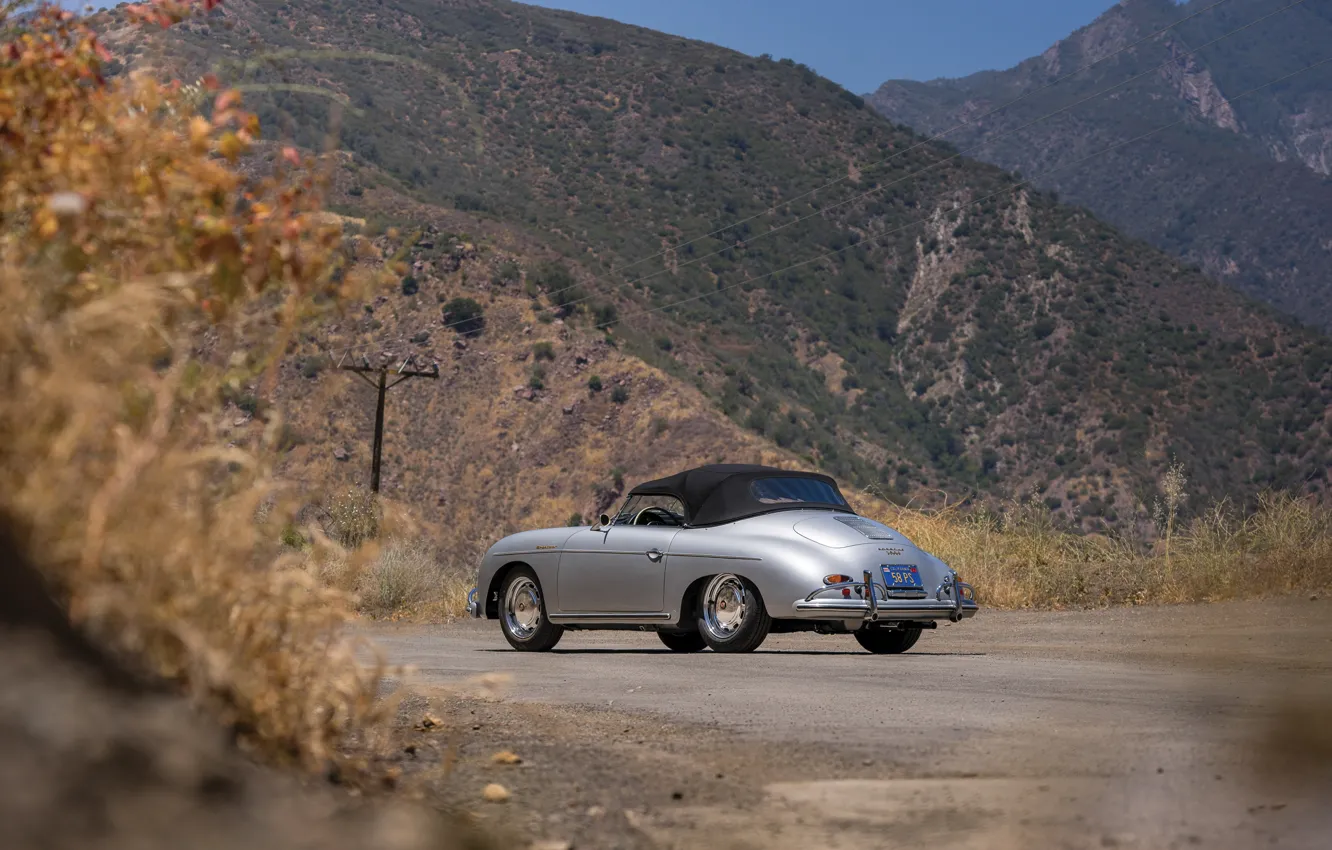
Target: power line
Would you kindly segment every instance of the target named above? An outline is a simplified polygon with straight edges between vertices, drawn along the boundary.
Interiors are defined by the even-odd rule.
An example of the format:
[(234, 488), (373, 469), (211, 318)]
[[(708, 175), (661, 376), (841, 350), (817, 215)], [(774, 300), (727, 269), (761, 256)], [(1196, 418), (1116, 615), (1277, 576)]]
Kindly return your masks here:
[[(878, 186), (814, 212), (772, 228), (757, 236), (742, 242), (745, 247), (766, 237), (834, 210), (865, 199), (964, 157), (1000, 139), (1020, 132), (1104, 96), (1176, 63), (1180, 57), (1174, 56), (1157, 66), (1017, 127), (992, 136), (972, 147), (910, 173), (890, 183)], [(1141, 39), (1105, 57), (1057, 79), (977, 118), (959, 125), (882, 160), (866, 165), (866, 169), (876, 167), (940, 138), (962, 127), (983, 119), (1127, 51), (1229, 1), (1219, 1)], [(776, 211), (785, 206), (849, 179), (842, 177), (796, 198), (791, 199), (762, 213), (625, 266), (621, 270), (661, 256)], [(1189, 56), (1250, 29), (1277, 15), (1303, 4), (1308, 0), (1296, 0), (1286, 5), (1179, 56)], [(672, 273), (725, 253), (738, 247), (733, 245), (692, 259), (672, 269), (662, 269), (641, 277), (612, 286), (614, 291), (619, 291), (667, 273)], [(411, 338), (405, 336), (399, 340), (394, 339), (349, 346), (346, 351), (389, 344)], [(562, 309), (594, 299), (604, 292), (595, 292), (560, 304)], [(545, 293), (549, 297), (573, 289), (578, 284)], [(439, 326), (441, 330), (448, 330), (468, 321), (462, 320)]]

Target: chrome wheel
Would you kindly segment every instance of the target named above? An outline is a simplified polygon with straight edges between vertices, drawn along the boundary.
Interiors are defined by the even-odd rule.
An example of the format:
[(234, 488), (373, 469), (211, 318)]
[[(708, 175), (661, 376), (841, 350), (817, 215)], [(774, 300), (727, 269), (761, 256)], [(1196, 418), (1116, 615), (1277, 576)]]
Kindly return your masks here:
[(715, 577), (709, 584), (704, 594), (702, 618), (704, 627), (710, 637), (717, 641), (725, 641), (731, 639), (744, 624), (751, 602), (749, 593), (744, 583), (739, 577), (729, 574), (723, 574)]
[(540, 582), (535, 572), (525, 565), (519, 565), (506, 574), (500, 592), (499, 618), (503, 635), (510, 646), (519, 651), (548, 651), (558, 643), (564, 631), (563, 627), (550, 621), (546, 616)]
[(542, 620), (542, 601), (540, 591), (535, 582), (526, 576), (520, 576), (509, 585), (504, 601), (504, 616), (509, 633), (519, 640), (529, 640), (540, 628)]

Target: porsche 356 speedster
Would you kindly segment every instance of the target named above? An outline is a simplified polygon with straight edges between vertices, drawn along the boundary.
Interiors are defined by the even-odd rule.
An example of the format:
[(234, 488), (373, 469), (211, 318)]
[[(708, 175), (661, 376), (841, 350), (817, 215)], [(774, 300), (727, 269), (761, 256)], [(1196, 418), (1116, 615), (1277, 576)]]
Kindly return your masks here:
[(896, 530), (854, 513), (830, 476), (749, 465), (711, 465), (635, 486), (615, 516), (602, 515), (596, 525), (527, 531), (505, 537), (488, 550), (480, 567), (477, 587), (469, 594), (468, 614), (498, 621), (506, 639), (516, 650), (549, 651), (569, 629), (655, 630), (667, 648), (676, 651), (750, 652), (771, 633), (803, 631), (854, 636), (864, 649), (880, 655), (910, 650), (923, 630), (974, 616), (978, 609), (972, 588), (942, 561), (917, 547)]

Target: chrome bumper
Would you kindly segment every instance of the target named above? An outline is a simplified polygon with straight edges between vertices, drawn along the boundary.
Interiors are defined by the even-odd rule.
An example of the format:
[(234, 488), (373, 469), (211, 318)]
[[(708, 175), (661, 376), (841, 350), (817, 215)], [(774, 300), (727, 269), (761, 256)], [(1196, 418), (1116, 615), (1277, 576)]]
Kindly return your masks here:
[(466, 613), (473, 618), (480, 618), (482, 615), (481, 607), (478, 600), (478, 593), (477, 588), (472, 588), (469, 592), (467, 598)]
[[(873, 572), (864, 571), (864, 582), (845, 582), (824, 587), (795, 602), (793, 608), (803, 618), (827, 617), (841, 619), (862, 619), (866, 621), (923, 620), (946, 620), (957, 622), (974, 616), (979, 609), (972, 586), (951, 577), (945, 579), (934, 592), (933, 599), (896, 599), (889, 597), (887, 588), (873, 582)], [(858, 598), (841, 596), (843, 589), (857, 590)], [(825, 596), (830, 593), (838, 594), (834, 596)]]

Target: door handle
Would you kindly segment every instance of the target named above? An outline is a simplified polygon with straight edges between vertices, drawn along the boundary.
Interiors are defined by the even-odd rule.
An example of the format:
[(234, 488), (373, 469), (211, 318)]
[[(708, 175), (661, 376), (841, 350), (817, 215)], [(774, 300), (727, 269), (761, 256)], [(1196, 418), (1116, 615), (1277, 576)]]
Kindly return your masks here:
[(654, 562), (660, 561), (664, 557), (664, 553), (659, 550), (654, 548), (647, 551), (646, 554), (649, 559)]

